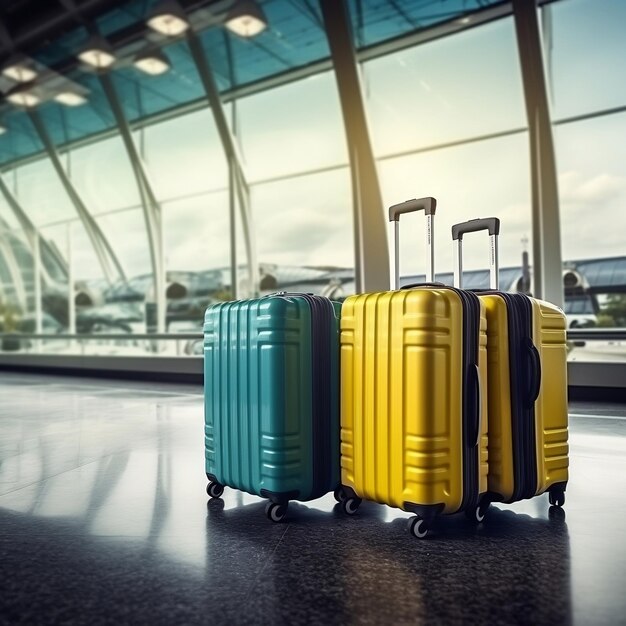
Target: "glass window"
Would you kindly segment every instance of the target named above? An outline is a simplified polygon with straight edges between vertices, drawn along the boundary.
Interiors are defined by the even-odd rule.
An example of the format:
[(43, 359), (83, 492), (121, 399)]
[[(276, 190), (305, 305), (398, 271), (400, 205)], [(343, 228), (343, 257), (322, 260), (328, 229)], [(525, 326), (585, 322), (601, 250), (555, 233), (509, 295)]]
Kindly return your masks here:
[(143, 210), (138, 209), (117, 212), (98, 217), (97, 222), (113, 248), (116, 255), (128, 277), (132, 277), (140, 274), (151, 273), (152, 269), (149, 245)]
[(165, 265), (168, 271), (198, 271), (229, 267), (229, 243), (230, 239), (228, 194), (224, 192), (216, 192), (169, 202), (163, 204), (165, 231)]
[(547, 40), (546, 50), (552, 71), (553, 91), (553, 114), (556, 119), (577, 115), (600, 109), (622, 106), (626, 103), (626, 39), (623, 34), (626, 21), (626, 3), (622, 0), (563, 0), (544, 7), (544, 23), (547, 15), (552, 29), (552, 47)]
[[(439, 201), (435, 224), (436, 272), (449, 272), (453, 270), (453, 247), (450, 228), (454, 223), (479, 217), (498, 216), (502, 221), (500, 239), (500, 267), (513, 266), (520, 267), (525, 238), (531, 239), (530, 184), (529, 173), (528, 136), (524, 133), (403, 157), (380, 161), (379, 167), (385, 207), (412, 197), (433, 196)], [(401, 231), (401, 275), (424, 273), (425, 263), (424, 214), (405, 220)], [(476, 235), (467, 237), (464, 243), (464, 267), (469, 270), (488, 267), (487, 236)]]
[(409, 33), (419, 30), (428, 28), (440, 23), (458, 19), (467, 14), (483, 9), (492, 4), (496, 4), (500, 0), (447, 0), (443, 2), (426, 2), (422, 0), (408, 0), (384, 2), (377, 0), (351, 0), (348, 4), (350, 11), (355, 42), (358, 47), (368, 46)]
[(72, 181), (89, 211), (94, 214), (121, 208), (139, 205), (140, 201), (136, 183), (127, 154), (120, 136), (115, 136), (71, 151), (69, 172)]
[[(0, 218), (2, 221), (2, 225), (6, 227), (19, 229), (20, 225), (18, 220), (6, 199), (4, 195), (0, 191)], [(2, 181), (12, 195), (14, 195), (14, 175), (13, 170), (2, 175)]]
[(71, 218), (76, 215), (75, 209), (63, 187), (58, 176), (51, 163), (48, 159), (43, 159), (20, 166), (16, 169), (16, 187), (15, 194), (21, 205), (28, 214), (32, 222), (36, 225), (40, 225)]
[(259, 262), (289, 266), (304, 266), (352, 268), (354, 264), (352, 213), (352, 202), (349, 171), (346, 167), (336, 171), (314, 174), (266, 184), (253, 185), (252, 190), (252, 203), (257, 241)]
[(227, 187), (228, 181), (228, 170), (224, 153), (210, 109), (204, 108), (199, 111), (144, 128), (144, 148), (148, 170), (157, 196), (163, 200), (173, 199), (177, 197)]
[[(92, 245), (91, 240), (80, 221), (76, 221), (72, 226), (72, 253), (75, 281), (94, 280), (99, 280), (104, 278), (103, 271)], [(115, 239), (111, 243), (115, 249)]]
[(370, 61), (364, 65), (367, 104), (376, 155), (382, 155), (514, 128), (526, 127), (524, 102), (514, 28), (512, 19), (505, 19)]
[(570, 260), (626, 255), (626, 219), (624, 212), (626, 201), (626, 113), (555, 126), (554, 130), (558, 165), (563, 259)]
[(324, 73), (294, 83), (245, 98), (237, 102), (237, 109), (241, 140), (248, 174), (251, 181), (348, 162), (347, 152), (343, 125), (334, 74)]

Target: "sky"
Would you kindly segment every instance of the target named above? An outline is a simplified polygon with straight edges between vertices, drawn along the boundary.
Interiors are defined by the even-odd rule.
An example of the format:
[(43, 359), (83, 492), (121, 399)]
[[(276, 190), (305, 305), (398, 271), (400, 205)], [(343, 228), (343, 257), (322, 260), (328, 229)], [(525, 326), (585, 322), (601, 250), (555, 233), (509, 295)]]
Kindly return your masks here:
[[(529, 157), (527, 132), (416, 154), (405, 154), (431, 146), (525, 127), (526, 117), (512, 18), (508, 18), (368, 62), (362, 69), (366, 109), (385, 207), (408, 198), (433, 195), (439, 202), (435, 236), (437, 269), (452, 270), (451, 224), (471, 218), (495, 215), (502, 219), (501, 265), (520, 264), (523, 237), (531, 238)], [(353, 265), (352, 205), (345, 135), (334, 76), (328, 72), (242, 99), (237, 106), (238, 129), (249, 182), (259, 261), (289, 265)], [(166, 266), (170, 270), (202, 270), (229, 264), (229, 230), (226, 164), (210, 111), (202, 110), (147, 128), (137, 142), (143, 144), (146, 166), (164, 210)], [(562, 247), (564, 260), (626, 254), (626, 141), (626, 112), (554, 127), (561, 210)], [(619, 0), (562, 0), (551, 5), (551, 107), (554, 121), (626, 104), (626, 40), (622, 33), (626, 18), (626, 2)], [(121, 140), (117, 137), (72, 151), (70, 175), (131, 276), (150, 271), (142, 209)], [(67, 229), (57, 224), (76, 215), (50, 164), (44, 161), (21, 167), (16, 176), (3, 175), (31, 216), (63, 251), (67, 248)], [(416, 218), (402, 222), (401, 272), (405, 273), (424, 271), (423, 224)], [(81, 224), (72, 228), (77, 279), (99, 278), (101, 273)], [(477, 235), (466, 242), (465, 268), (487, 267), (487, 243)], [(0, 215), (15, 226), (4, 200), (0, 197)], [(332, 167), (331, 171), (302, 175), (306, 171)], [(238, 249), (243, 262), (241, 231), (238, 227)]]

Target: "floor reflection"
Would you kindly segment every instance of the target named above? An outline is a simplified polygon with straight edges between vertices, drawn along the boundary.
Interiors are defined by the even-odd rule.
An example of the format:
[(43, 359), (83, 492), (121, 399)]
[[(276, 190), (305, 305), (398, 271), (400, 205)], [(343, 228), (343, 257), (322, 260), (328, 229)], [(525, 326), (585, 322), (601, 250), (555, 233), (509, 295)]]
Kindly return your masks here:
[[(477, 528), (460, 517), (443, 518), (438, 527), (438, 539), (420, 542), (411, 539), (406, 530), (406, 518), (397, 514), (387, 526), (380, 523), (387, 515), (386, 507), (365, 503), (358, 517), (345, 519), (336, 506), (329, 511), (298, 505), (293, 506), (289, 527), (281, 532), (264, 526), (262, 502), (227, 510), (221, 501), (210, 501), (207, 508), (207, 584), (216, 589), (228, 588), (242, 571), (253, 571), (261, 558), (264, 563), (249, 599), (249, 609), (266, 618), (269, 623), (290, 620), (306, 622), (312, 612), (321, 621), (368, 623), (374, 615), (385, 616), (392, 622), (454, 623), (459, 621), (475, 623), (570, 623), (572, 618), (569, 536), (564, 511), (551, 509), (537, 516), (494, 508), (489, 514), (489, 522)], [(270, 541), (275, 533), (281, 535), (277, 545)], [(227, 604), (225, 611), (236, 609)]]
[(202, 401), (200, 394), (144, 388), (135, 396), (131, 386), (82, 390), (80, 382), (59, 385), (36, 378), (34, 389), (0, 380), (0, 393), (9, 400), (0, 406), (0, 621), (61, 623), (68, 614), (81, 623), (92, 623), (101, 610), (113, 621), (151, 623), (217, 623), (448, 623), (615, 624), (626, 614), (625, 594), (626, 560), (621, 520), (626, 512), (626, 419), (573, 418), (571, 431), (572, 475), (564, 511), (549, 509), (546, 496), (508, 506), (492, 507), (484, 524), (475, 527), (460, 516), (441, 518), (431, 541), (414, 541), (405, 530), (408, 513), (366, 502), (352, 519), (341, 514), (331, 494), (308, 504), (290, 503), (288, 523), (272, 524), (265, 518), (263, 500), (227, 488), (223, 500), (207, 502), (204, 490)]

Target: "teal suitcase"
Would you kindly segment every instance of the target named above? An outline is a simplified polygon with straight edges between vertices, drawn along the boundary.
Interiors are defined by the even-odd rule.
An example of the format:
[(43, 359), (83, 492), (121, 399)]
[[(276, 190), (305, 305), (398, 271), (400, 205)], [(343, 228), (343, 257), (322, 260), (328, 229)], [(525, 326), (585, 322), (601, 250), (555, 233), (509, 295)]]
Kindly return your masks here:
[(279, 522), (284, 518), (289, 500), (312, 501), (339, 486), (339, 432), (338, 357), (340, 304), (318, 296), (282, 292), (256, 299), (215, 304), (206, 310), (204, 326), (205, 436), (206, 475), (209, 481), (207, 492), (211, 498), (219, 498), (227, 486), (268, 499), (266, 514), (271, 521)]

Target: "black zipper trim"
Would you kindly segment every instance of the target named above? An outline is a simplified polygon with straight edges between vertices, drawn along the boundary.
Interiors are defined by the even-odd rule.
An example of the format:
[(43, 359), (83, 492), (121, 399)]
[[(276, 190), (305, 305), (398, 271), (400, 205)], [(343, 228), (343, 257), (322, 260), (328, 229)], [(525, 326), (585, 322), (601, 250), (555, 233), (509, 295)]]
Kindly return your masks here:
[(330, 452), (330, 426), (331, 404), (330, 381), (331, 356), (330, 343), (331, 319), (335, 317), (334, 308), (331, 301), (325, 297), (299, 293), (281, 293), (276, 295), (283, 297), (301, 297), (309, 304), (311, 319), (311, 380), (312, 482), (310, 499), (314, 499), (325, 494), (329, 489), (331, 465)]
[(503, 299), (507, 308), (509, 359), (509, 381), (511, 400), (511, 422), (514, 486), (509, 502), (535, 497), (536, 493), (537, 478), (536, 449), (535, 402), (529, 402), (529, 396), (533, 374), (527, 351), (528, 342), (532, 342), (532, 306), (530, 298), (524, 294), (514, 294), (493, 290), (481, 290), (480, 293), (486, 295), (497, 295)]
[[(480, 399), (476, 397), (476, 391), (472, 388), (474, 372), (479, 366), (480, 302), (474, 293), (455, 290), (461, 297), (464, 311), (463, 346), (464, 355), (463, 360), (464, 373), (463, 382), (463, 430), (464, 468), (463, 497), (459, 510), (470, 510), (477, 505), (479, 497), (479, 457), (482, 427), (479, 421), (481, 407), (477, 405)], [(475, 432), (474, 424), (477, 424), (477, 432)]]

